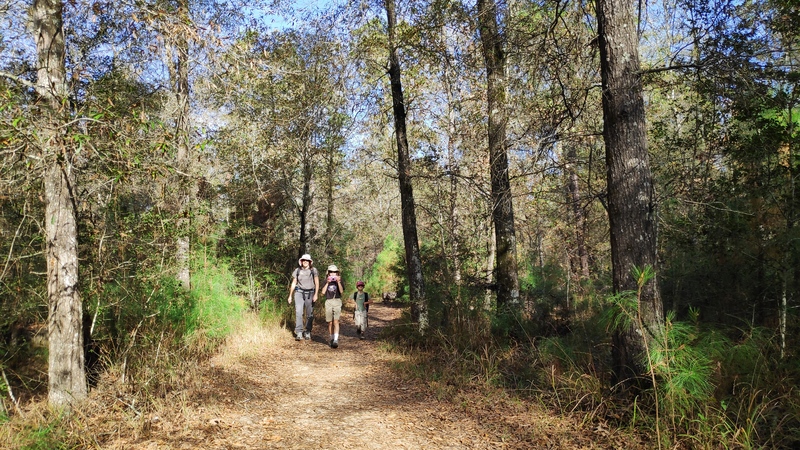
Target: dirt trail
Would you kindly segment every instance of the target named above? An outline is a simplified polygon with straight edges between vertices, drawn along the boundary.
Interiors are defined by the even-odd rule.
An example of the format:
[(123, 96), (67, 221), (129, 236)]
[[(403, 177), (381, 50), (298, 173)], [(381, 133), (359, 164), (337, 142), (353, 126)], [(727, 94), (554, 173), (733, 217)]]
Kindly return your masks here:
[(311, 341), (294, 342), (288, 331), (279, 344), (244, 358), (214, 358), (204, 370), (204, 383), (200, 388), (184, 394), (176, 405), (164, 405), (162, 416), (149, 416), (139, 437), (112, 439), (108, 448), (176, 449), (189, 448), (218, 449), (399, 449), (632, 448), (619, 442), (603, 430), (579, 430), (574, 422), (552, 416), (532, 406), (480, 396), (458, 395), (459, 399), (437, 397), (429, 387), (417, 381), (403, 380), (391, 366), (400, 357), (381, 350), (377, 338), (381, 329), (399, 317), (400, 309), (378, 303), (370, 308), (370, 325), (366, 340), (359, 340), (352, 323), (352, 310), (343, 312), (339, 349), (330, 349), (325, 321), (315, 323)]

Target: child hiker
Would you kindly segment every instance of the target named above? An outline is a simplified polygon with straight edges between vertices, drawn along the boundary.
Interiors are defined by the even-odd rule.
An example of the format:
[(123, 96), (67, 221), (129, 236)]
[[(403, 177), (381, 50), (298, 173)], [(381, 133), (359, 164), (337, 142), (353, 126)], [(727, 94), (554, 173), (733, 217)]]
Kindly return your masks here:
[(324, 289), (326, 298), (325, 303), (325, 314), (331, 338), (330, 343), (331, 348), (338, 348), (339, 326), (339, 322), (342, 306), (342, 294), (344, 290), (338, 268), (334, 265), (330, 265), (327, 270), (326, 277), (326, 285)]
[(288, 302), (290, 305), (294, 299), (296, 316), (295, 338), (298, 342), (302, 339), (310, 340), (311, 335), (311, 331), (313, 323), (313, 303), (317, 301), (319, 282), (318, 272), (316, 268), (312, 267), (313, 262), (309, 254), (305, 254), (300, 257), (299, 263), (300, 267), (295, 269), (292, 274), (292, 281), (289, 292)]
[(361, 340), (365, 339), (365, 334), (368, 323), (368, 317), (367, 315), (370, 303), (369, 294), (364, 291), (365, 285), (365, 281), (359, 281), (356, 283), (357, 291), (352, 295), (356, 305), (354, 315), (354, 320), (357, 332)]

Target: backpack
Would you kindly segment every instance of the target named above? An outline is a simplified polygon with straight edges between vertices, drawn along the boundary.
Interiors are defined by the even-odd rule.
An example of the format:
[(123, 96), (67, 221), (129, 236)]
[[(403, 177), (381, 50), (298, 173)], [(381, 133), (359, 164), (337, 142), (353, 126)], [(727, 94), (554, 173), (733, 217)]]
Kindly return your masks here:
[[(299, 277), (301, 268), (296, 268), (293, 272), (292, 276), (297, 280), (297, 288), (303, 290), (308, 291), (315, 290), (315, 287), (307, 288), (300, 288), (300, 281)], [(308, 281), (313, 285), (314, 281), (313, 281), (315, 277), (318, 277), (318, 272), (316, 268), (312, 267), (310, 270), (309, 279), (302, 281)]]
[[(355, 291), (352, 297), (355, 302), (357, 298), (358, 291)], [(369, 294), (366, 292), (364, 292), (365, 296), (365, 302), (368, 302), (369, 300)], [(365, 305), (366, 312), (367, 311), (369, 311), (369, 305)]]

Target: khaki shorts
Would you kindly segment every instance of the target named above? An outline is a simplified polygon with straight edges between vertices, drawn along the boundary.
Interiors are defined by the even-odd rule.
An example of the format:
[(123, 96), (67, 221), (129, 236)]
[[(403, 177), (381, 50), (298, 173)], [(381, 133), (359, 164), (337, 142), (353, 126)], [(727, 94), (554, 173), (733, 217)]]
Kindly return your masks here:
[(325, 312), (326, 322), (330, 322), (333, 320), (339, 320), (340, 318), (342, 306), (342, 298), (334, 298), (332, 299), (326, 299), (325, 304)]

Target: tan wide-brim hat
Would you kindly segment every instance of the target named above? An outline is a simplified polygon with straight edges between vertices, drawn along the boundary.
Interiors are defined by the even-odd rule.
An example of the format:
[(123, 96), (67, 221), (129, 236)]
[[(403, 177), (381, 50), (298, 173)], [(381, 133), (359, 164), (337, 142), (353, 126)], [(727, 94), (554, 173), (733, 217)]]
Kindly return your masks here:
[(336, 265), (329, 265), (327, 269), (328, 272), (339, 272), (339, 270)]
[(309, 263), (313, 264), (313, 261), (310, 255), (308, 254), (303, 254), (298, 261), (298, 264), (302, 266), (302, 261), (305, 260), (309, 261)]

